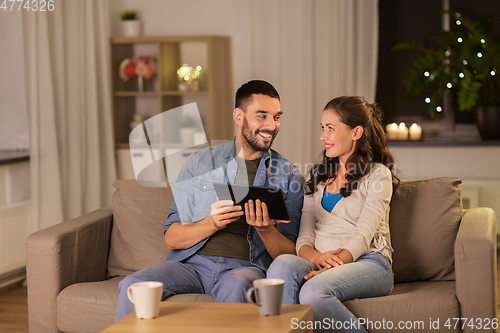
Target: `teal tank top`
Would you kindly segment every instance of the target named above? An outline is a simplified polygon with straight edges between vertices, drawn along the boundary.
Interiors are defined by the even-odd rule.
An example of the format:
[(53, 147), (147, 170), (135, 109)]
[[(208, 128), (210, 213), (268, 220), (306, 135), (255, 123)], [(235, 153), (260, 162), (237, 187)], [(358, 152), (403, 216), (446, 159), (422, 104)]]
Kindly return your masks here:
[(324, 192), (321, 202), (322, 206), (326, 211), (331, 212), (335, 206), (340, 200), (343, 196), (339, 193), (333, 194), (328, 193), (325, 189)]

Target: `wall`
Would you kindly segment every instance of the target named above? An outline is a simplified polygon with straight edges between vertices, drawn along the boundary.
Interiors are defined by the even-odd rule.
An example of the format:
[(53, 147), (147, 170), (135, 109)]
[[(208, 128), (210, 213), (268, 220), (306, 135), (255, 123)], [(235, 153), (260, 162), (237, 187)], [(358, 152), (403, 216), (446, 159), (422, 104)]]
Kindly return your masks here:
[[(500, 146), (496, 145), (484, 146), (413, 146), (402, 143), (398, 146), (394, 144), (390, 146), (390, 151), (394, 155), (398, 177), (402, 180), (426, 179), (437, 177), (459, 177), (462, 181), (462, 195), (464, 199), (464, 208), (491, 207), (496, 213), (500, 212), (500, 173), (497, 168), (500, 161)], [(500, 219), (497, 217), (497, 233), (500, 234)]]

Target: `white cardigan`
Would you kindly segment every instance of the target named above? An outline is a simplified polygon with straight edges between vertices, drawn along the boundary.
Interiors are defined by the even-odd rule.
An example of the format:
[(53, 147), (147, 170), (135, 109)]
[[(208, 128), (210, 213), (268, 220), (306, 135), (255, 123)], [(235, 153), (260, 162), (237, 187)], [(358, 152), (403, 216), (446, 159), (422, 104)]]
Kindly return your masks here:
[(317, 184), (317, 191), (310, 195), (305, 195), (299, 234), (296, 244), (297, 253), (302, 245), (309, 245), (322, 253), (340, 248), (344, 248), (350, 251), (354, 261), (364, 254), (370, 252), (379, 252), (392, 262), (392, 248), (390, 239), (389, 220), (389, 205), (392, 195), (392, 176), (390, 170), (382, 164), (375, 164), (371, 171), (361, 179), (358, 188), (352, 192), (350, 196), (341, 198), (330, 213), (323, 208), (321, 204), (325, 183)]

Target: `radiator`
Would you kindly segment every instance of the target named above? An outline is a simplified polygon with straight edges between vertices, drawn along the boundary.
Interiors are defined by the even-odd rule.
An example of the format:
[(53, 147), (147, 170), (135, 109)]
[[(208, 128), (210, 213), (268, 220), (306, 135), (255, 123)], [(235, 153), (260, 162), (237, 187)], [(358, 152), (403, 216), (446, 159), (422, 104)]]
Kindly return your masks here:
[(0, 276), (6, 273), (22, 268), (26, 265), (25, 244), (26, 237), (31, 233), (32, 228), (31, 209), (31, 201), (25, 201), (2, 207), (0, 207)]

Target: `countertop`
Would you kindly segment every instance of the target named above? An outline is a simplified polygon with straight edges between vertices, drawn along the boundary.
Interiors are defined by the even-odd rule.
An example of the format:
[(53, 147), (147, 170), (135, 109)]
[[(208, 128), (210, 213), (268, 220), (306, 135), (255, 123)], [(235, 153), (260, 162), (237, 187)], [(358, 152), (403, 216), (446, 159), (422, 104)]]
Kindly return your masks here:
[(0, 165), (3, 165), (15, 163), (27, 161), (29, 161), (30, 157), (30, 155), (29, 151), (25, 150), (21, 151), (11, 150), (0, 150)]

